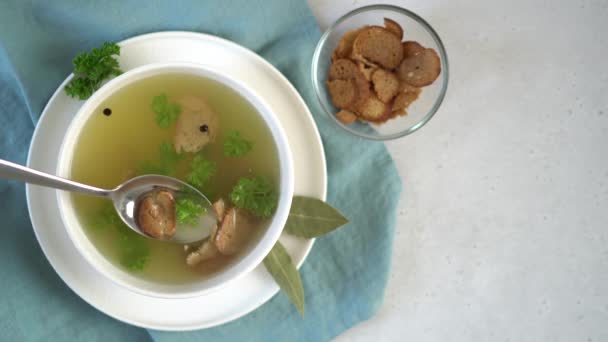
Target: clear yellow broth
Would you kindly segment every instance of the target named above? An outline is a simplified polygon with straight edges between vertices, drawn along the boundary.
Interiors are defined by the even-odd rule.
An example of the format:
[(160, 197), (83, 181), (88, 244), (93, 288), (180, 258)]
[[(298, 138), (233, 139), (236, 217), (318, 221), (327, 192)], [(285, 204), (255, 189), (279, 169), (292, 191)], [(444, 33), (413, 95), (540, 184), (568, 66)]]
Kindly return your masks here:
[[(205, 158), (217, 164), (217, 171), (206, 188), (201, 190), (213, 200), (220, 198), (228, 199), (228, 195), (239, 178), (262, 175), (268, 177), (278, 189), (279, 168), (278, 155), (270, 131), (254, 107), (233, 90), (213, 80), (182, 74), (168, 74), (146, 78), (129, 85), (104, 100), (86, 123), (78, 138), (70, 171), (71, 179), (104, 188), (112, 188), (133, 176), (145, 173), (144, 163), (159, 164), (159, 146), (164, 142), (172, 142), (175, 131), (175, 124), (167, 129), (160, 128), (155, 121), (155, 114), (151, 108), (152, 97), (165, 93), (171, 100), (183, 95), (193, 95), (204, 99), (220, 117), (219, 133), (214, 143), (206, 145), (201, 152)], [(184, 246), (166, 242), (156, 241), (98, 223), (104, 221), (103, 212), (109, 205), (107, 200), (74, 194), (71, 198), (81, 224), (90, 240), (102, 255), (114, 264), (142, 278), (157, 282), (179, 284), (199, 280), (227, 267), (241, 257), (243, 253), (228, 257), (219, 256), (193, 267), (186, 265)], [(235, 158), (224, 156), (223, 142), (229, 132), (234, 130), (253, 143), (253, 149), (244, 156)], [(148, 254), (145, 264), (137, 269), (128, 266), (129, 249), (132, 244), (135, 254), (144, 249)], [(190, 163), (195, 154), (184, 153), (176, 169), (176, 178), (184, 179), (189, 170)], [(268, 220), (260, 221), (258, 228), (250, 238), (252, 246), (267, 227)]]

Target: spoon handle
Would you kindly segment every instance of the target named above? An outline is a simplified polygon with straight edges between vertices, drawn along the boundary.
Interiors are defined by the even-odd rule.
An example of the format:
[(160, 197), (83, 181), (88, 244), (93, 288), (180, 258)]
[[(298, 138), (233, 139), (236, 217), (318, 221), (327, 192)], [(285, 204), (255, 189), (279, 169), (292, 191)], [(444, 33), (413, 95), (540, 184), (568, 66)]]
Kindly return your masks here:
[(111, 191), (86, 185), (29, 168), (24, 166), (0, 159), (0, 179), (16, 180), (47, 187), (74, 192), (78, 192), (101, 197), (109, 197)]

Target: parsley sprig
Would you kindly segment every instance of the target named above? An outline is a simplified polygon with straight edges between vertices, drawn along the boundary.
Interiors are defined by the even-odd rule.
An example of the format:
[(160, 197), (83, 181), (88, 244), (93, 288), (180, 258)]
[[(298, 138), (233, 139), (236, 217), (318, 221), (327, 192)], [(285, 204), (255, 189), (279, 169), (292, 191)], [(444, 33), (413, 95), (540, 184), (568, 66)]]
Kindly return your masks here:
[(111, 202), (105, 202), (100, 209), (95, 218), (93, 228), (106, 230), (109, 228), (113, 229), (118, 239), (117, 249), (116, 253), (119, 260), (120, 264), (130, 271), (134, 272), (138, 272), (142, 271), (150, 260), (150, 249), (146, 239), (135, 232), (124, 223), (118, 215)]
[(167, 142), (163, 142), (160, 146), (160, 164), (162, 169), (166, 170), (166, 174), (172, 176), (175, 174), (175, 170), (179, 161), (181, 160), (183, 156), (175, 151), (174, 144)]
[(84, 100), (90, 97), (100, 86), (103, 81), (109, 77), (118, 75), (122, 73), (117, 60), (114, 56), (120, 55), (120, 48), (116, 43), (104, 42), (100, 48), (94, 48), (89, 52), (83, 52), (78, 54), (73, 60), (74, 72), (74, 77), (65, 88), (67, 95)]
[(217, 169), (217, 165), (213, 162), (206, 159), (201, 154), (197, 154), (194, 158), (192, 162), (191, 168), (191, 172), (187, 175), (186, 180), (189, 184), (196, 188), (200, 190), (205, 186), (207, 182), (215, 173)]
[(176, 152), (173, 144), (168, 142), (163, 142), (159, 147), (159, 151), (160, 159), (159, 163), (154, 162), (147, 160), (141, 163), (140, 164), (136, 172), (138, 175), (151, 174), (157, 174), (169, 176), (175, 176), (177, 166), (183, 155)]
[(236, 157), (243, 156), (251, 150), (253, 146), (252, 142), (242, 137), (238, 131), (231, 131), (227, 138), (224, 142), (223, 149), (226, 156), (232, 157)]
[(237, 207), (242, 208), (247, 210), (258, 217), (265, 218), (271, 217), (277, 205), (278, 196), (269, 180), (265, 177), (258, 176), (249, 178), (246, 177), (240, 178), (230, 194), (230, 201)]
[(181, 111), (180, 106), (176, 103), (170, 103), (166, 94), (161, 94), (153, 97), (151, 105), (152, 110), (157, 114), (155, 118), (156, 122), (160, 127), (165, 129), (170, 127), (177, 119)]
[(183, 224), (191, 225), (195, 225), (198, 221), (201, 215), (206, 211), (204, 207), (199, 202), (192, 198), (185, 197), (183, 198), (179, 198), (176, 202), (176, 216), (178, 223)]

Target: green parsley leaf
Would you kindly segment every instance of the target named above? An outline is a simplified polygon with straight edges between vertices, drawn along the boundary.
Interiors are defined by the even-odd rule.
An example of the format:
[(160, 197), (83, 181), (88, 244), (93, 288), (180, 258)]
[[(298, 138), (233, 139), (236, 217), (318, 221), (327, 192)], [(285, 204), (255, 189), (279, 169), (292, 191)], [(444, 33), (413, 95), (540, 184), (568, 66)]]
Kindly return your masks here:
[(259, 217), (266, 218), (271, 217), (278, 203), (278, 196), (270, 182), (266, 177), (254, 177), (248, 178), (244, 177), (239, 179), (237, 183), (230, 194), (230, 199), (235, 206), (249, 211), (253, 214)]
[(137, 170), (137, 175), (152, 174), (157, 174), (169, 176), (174, 176), (176, 171), (177, 165), (183, 156), (175, 151), (175, 149), (172, 143), (164, 142), (159, 147), (160, 162), (157, 164), (150, 161), (143, 161), (139, 166)]
[(206, 159), (200, 154), (199, 154), (194, 157), (192, 162), (191, 169), (192, 171), (187, 175), (186, 180), (189, 184), (196, 188), (202, 189), (209, 179), (215, 174), (217, 167), (215, 163)]
[(100, 209), (93, 218), (91, 222), (91, 227), (97, 230), (104, 230), (110, 227), (114, 227), (122, 223), (122, 221), (118, 215), (111, 201), (105, 201)]
[[(184, 196), (196, 199), (198, 200), (200, 197), (199, 192), (203, 194), (209, 201), (214, 202), (218, 199), (216, 191), (215, 190), (208, 187), (205, 188), (205, 191), (200, 190), (196, 191), (194, 190), (190, 187), (186, 186), (182, 186), (179, 191), (181, 192), (181, 196)], [(205, 211), (207, 210), (205, 207)]]
[(168, 176), (169, 175), (168, 170), (167, 170), (163, 168), (158, 164), (147, 160), (140, 163), (137, 168), (136, 175), (140, 176), (141, 175), (155, 174), (158, 175), (164, 175)]
[(119, 217), (111, 202), (104, 203), (98, 213), (94, 228), (112, 228), (116, 234), (118, 250), (118, 256), (120, 264), (130, 271), (135, 272), (142, 271), (148, 263), (150, 256), (150, 250), (146, 238), (141, 236), (128, 227)]
[(109, 77), (119, 75), (123, 72), (119, 69), (119, 64), (114, 56), (120, 55), (120, 48), (116, 43), (104, 42), (100, 48), (93, 48), (89, 53), (85, 52), (79, 53), (73, 60), (74, 72), (74, 78), (66, 85), (65, 90), (66, 94), (72, 97), (84, 100), (88, 98), (100, 87), (102, 82)]
[(123, 223), (117, 227), (119, 234), (118, 244), (119, 256), (119, 260), (121, 264), (130, 271), (135, 272), (139, 272), (143, 270), (149, 261), (150, 257), (150, 249), (145, 237), (138, 234), (132, 230)]
[(183, 198), (179, 198), (176, 202), (176, 216), (178, 223), (190, 225), (194, 225), (198, 222), (199, 218), (206, 210), (197, 200), (190, 198), (187, 197)]
[(172, 176), (175, 174), (175, 170), (179, 161), (182, 159), (182, 155), (176, 152), (174, 147), (172, 143), (163, 142), (160, 146), (160, 165), (161, 169), (165, 170), (164, 174)]
[(175, 103), (170, 103), (166, 94), (162, 94), (157, 96), (153, 97), (151, 107), (156, 114), (155, 120), (160, 127), (165, 129), (170, 127), (177, 119), (181, 111), (181, 109), (179, 105)]
[(249, 152), (253, 146), (253, 142), (249, 141), (242, 137), (238, 131), (231, 131), (228, 136), (224, 143), (223, 147), (225, 155), (231, 157), (237, 157), (242, 156)]

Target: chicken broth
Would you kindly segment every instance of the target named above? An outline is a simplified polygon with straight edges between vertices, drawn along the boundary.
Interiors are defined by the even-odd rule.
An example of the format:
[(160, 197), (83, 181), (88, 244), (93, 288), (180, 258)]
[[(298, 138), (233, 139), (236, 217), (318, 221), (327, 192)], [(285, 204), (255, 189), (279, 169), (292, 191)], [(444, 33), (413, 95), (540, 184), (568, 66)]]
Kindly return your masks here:
[[(230, 219), (220, 220), (217, 233), (209, 239), (210, 246), (187, 246), (153, 240), (136, 234), (119, 221), (108, 200), (76, 194), (71, 195), (75, 210), (87, 236), (101, 254), (115, 265), (144, 279), (166, 283), (182, 283), (197, 280), (223, 269), (243, 255), (266, 229), (275, 206), (279, 175), (278, 155), (270, 131), (253, 106), (233, 90), (215, 81), (185, 74), (168, 74), (146, 78), (129, 85), (104, 100), (87, 121), (78, 138), (70, 170), (70, 177), (77, 181), (105, 188), (113, 188), (129, 178), (143, 174), (164, 174), (179, 178), (198, 188), (213, 202), (223, 198)], [(265, 197), (253, 197), (267, 202), (263, 212), (246, 196), (256, 196), (252, 192), (253, 187), (266, 189)], [(222, 230), (238, 232), (239, 247), (227, 246)], [(228, 224), (237, 225), (246, 221), (248, 226), (223, 228)], [(202, 252), (192, 257), (193, 250)]]

